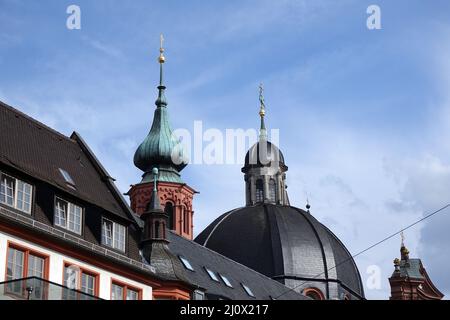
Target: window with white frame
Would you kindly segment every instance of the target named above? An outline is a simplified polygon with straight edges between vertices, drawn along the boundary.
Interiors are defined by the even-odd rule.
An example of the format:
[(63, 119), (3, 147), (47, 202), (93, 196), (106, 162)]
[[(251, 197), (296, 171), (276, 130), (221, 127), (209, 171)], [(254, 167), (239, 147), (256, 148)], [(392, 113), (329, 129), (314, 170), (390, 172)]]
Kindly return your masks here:
[(56, 198), (55, 202), (55, 206), (54, 225), (61, 227), (77, 234), (81, 234), (81, 230), (82, 216), (83, 209), (81, 207), (67, 201), (57, 198)]
[(29, 214), (31, 213), (32, 193), (32, 186), (24, 181), (14, 178), (1, 172), (0, 173), (0, 203), (2, 203)]
[(124, 252), (125, 251), (126, 227), (118, 223), (109, 220), (104, 218), (102, 220), (102, 244)]

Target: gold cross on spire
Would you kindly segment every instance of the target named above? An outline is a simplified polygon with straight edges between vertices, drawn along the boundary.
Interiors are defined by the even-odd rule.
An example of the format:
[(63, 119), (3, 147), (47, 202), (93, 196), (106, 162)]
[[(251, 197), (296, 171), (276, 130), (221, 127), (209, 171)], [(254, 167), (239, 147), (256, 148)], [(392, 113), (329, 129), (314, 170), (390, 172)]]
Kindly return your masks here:
[(165, 62), (165, 58), (163, 54), (164, 52), (163, 44), (164, 40), (163, 34), (160, 34), (160, 54), (158, 59), (159, 63), (163, 63)]

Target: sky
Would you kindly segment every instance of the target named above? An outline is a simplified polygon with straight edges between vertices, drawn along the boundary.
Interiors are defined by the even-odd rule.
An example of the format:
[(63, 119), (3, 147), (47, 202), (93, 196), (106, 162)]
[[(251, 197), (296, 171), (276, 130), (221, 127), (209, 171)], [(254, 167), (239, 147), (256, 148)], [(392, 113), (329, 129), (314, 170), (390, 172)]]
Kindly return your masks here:
[[(0, 99), (66, 135), (78, 131), (117, 182), (119, 189), (125, 193), (131, 184), (138, 183), (142, 173), (133, 164), (134, 151), (150, 130), (159, 79), (158, 53), (160, 32), (164, 34), (166, 95), (172, 127), (193, 130), (194, 121), (201, 121), (204, 129), (250, 129), (259, 127), (258, 84), (265, 83), (266, 127), (279, 130), (279, 144), (289, 168), (287, 175), (288, 193), (292, 205), (304, 208), (308, 197), (312, 214), (334, 232), (353, 255), (450, 202), (450, 2), (443, 0), (428, 1), (410, 0), (341, 0), (176, 1), (50, 0), (0, 0)], [(190, 164), (182, 172), (182, 179), (199, 192), (194, 201), (196, 235), (222, 213), (245, 204), (244, 183), (240, 160), (237, 164)], [(420, 257), (432, 280), (444, 294), (450, 295), (450, 281), (447, 270), (450, 263), (450, 208), (405, 231), (405, 242), (413, 257)], [(398, 235), (355, 258), (364, 282), (366, 295), (370, 299), (388, 299), (390, 292), (388, 279), (393, 270), (392, 260), (399, 256), (400, 239)], [(66, 8), (73, 4), (81, 8), (81, 29), (68, 30)], [(381, 29), (369, 30), (366, 25), (368, 5), (378, 5), (381, 12)], [(374, 269), (380, 280), (379, 286), (373, 279)]]

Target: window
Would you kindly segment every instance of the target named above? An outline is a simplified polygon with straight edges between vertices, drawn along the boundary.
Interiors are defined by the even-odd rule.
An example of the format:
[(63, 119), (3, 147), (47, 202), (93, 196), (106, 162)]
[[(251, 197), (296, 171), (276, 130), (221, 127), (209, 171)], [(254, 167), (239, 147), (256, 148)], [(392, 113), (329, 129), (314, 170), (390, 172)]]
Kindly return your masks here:
[(216, 274), (211, 270), (205, 267), (206, 272), (207, 272), (211, 279), (217, 282), (220, 282)]
[(131, 289), (127, 289), (126, 294), (126, 300), (138, 300), (139, 293), (137, 293), (139, 292)]
[(128, 285), (116, 282), (113, 282), (111, 288), (111, 300), (140, 300), (141, 292), (142, 291), (138, 289), (133, 287), (128, 286)]
[(8, 253), (7, 270), (6, 281), (11, 280), (24, 278), (26, 277), (24, 273), (25, 269), (24, 268), (24, 258), (25, 254), (24, 252), (17, 249), (11, 248), (9, 248)]
[(165, 205), (164, 212), (168, 215), (169, 225), (170, 230), (174, 230), (174, 222), (173, 209), (173, 205), (171, 202), (167, 202)]
[(88, 294), (93, 295), (95, 294), (95, 276), (86, 273), (82, 273), (81, 276), (81, 291)]
[(29, 184), (0, 172), (0, 203), (2, 203), (15, 208), (23, 212), (27, 213), (31, 213), (32, 193), (32, 186)]
[(307, 288), (303, 290), (303, 295), (307, 296), (314, 300), (324, 300), (325, 298), (321, 290), (320, 290), (316, 288)]
[(263, 183), (262, 179), (258, 179), (256, 182), (256, 192), (255, 201), (258, 202), (263, 202), (264, 198)]
[(24, 248), (17, 246), (13, 245), (8, 248), (7, 270), (6, 281), (17, 279), (36, 276), (43, 279), (47, 278), (45, 272), (47, 264), (47, 257)]
[(160, 237), (160, 222), (158, 221), (156, 221), (154, 225), (154, 236), (155, 234), (154, 238), (156, 239), (159, 239)]
[(179, 258), (183, 264), (185, 268), (191, 271), (195, 271), (191, 264), (190, 263), (187, 259), (181, 256), (179, 256)]
[(103, 218), (102, 223), (102, 244), (124, 252), (125, 251), (126, 227), (120, 224), (111, 221), (107, 219)]
[(269, 198), (271, 202), (275, 203), (276, 201), (276, 183), (274, 179), (270, 179), (269, 184)]
[(232, 284), (231, 283), (228, 278), (223, 275), (219, 273), (219, 275), (227, 287), (233, 288)]
[(30, 277), (34, 276), (40, 278), (44, 278), (44, 263), (45, 263), (43, 258), (30, 254), (28, 258), (28, 271), (27, 276)]
[(61, 227), (77, 234), (81, 234), (82, 212), (82, 208), (76, 205), (64, 200), (57, 198), (55, 202), (55, 210), (54, 225)]
[[(6, 276), (6, 281), (20, 279), (30, 277), (37, 277), (43, 279), (47, 279), (48, 257), (20, 246), (10, 245), (8, 248), (6, 268), (7, 269)], [(11, 282), (6, 289), (7, 292), (24, 297), (26, 290), (26, 282)], [(34, 288), (36, 289), (32, 293), (31, 299), (44, 299), (45, 287)]]
[(187, 209), (184, 207), (182, 207), (183, 226), (183, 231), (184, 233), (188, 233), (189, 231), (189, 219)]
[[(65, 264), (64, 271), (64, 285), (71, 289), (77, 290), (90, 295), (94, 296), (98, 295), (98, 274), (89, 271), (72, 264)], [(71, 291), (67, 293), (64, 293), (63, 299), (74, 299), (78, 292)], [(81, 295), (80, 298), (84, 298)]]
[(250, 288), (246, 285), (242, 283), (241, 284), (246, 293), (251, 297), (255, 297), (255, 296)]
[(125, 289), (121, 286), (113, 283), (112, 285), (111, 292), (111, 300), (123, 300), (124, 290)]
[(64, 179), (67, 183), (73, 187), (74, 185), (75, 187), (75, 184), (72, 178), (69, 174), (68, 172), (63, 169), (59, 168), (59, 170)]
[(205, 300), (205, 293), (202, 291), (198, 290), (194, 290), (193, 295), (193, 300)]

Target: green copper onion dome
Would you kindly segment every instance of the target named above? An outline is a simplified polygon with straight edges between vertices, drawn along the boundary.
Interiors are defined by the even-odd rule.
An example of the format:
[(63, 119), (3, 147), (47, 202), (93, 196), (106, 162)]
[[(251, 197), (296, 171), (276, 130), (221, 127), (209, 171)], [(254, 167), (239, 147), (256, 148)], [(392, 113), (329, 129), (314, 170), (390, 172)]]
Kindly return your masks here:
[(179, 173), (187, 164), (181, 143), (174, 135), (171, 128), (167, 108), (167, 103), (164, 92), (166, 88), (163, 84), (163, 65), (165, 58), (163, 54), (164, 50), (161, 42), (160, 55), (158, 59), (160, 66), (160, 83), (158, 87), (158, 97), (155, 103), (157, 108), (154, 113), (153, 121), (150, 132), (135, 152), (134, 159), (134, 165), (144, 172), (142, 183), (152, 181), (152, 169), (157, 168), (160, 173), (160, 181), (175, 182), (182, 182)]

